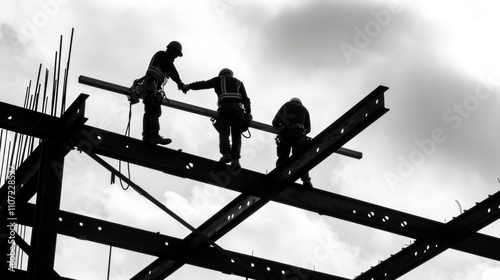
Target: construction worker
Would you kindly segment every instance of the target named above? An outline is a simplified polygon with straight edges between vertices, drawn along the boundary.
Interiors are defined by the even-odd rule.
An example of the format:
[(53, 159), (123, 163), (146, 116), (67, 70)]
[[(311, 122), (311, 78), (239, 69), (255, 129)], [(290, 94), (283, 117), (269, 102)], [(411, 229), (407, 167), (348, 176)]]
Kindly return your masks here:
[[(310, 138), (306, 136), (311, 130), (310, 116), (308, 111), (299, 98), (294, 97), (283, 105), (279, 110), (272, 121), (272, 125), (278, 130), (278, 134), (276, 138), (277, 150), (277, 154), (278, 158), (276, 162), (277, 166), (284, 162), (290, 156), (290, 152), (295, 153), (304, 146)], [(301, 178), (305, 187), (313, 187), (308, 173), (305, 173)]]
[[(199, 81), (187, 84), (182, 89), (185, 94), (189, 89), (197, 90), (213, 88), (218, 97), (218, 106), (217, 115), (214, 124), (219, 133), (219, 149), (222, 156), (219, 162), (224, 163), (231, 162), (231, 167), (240, 168), (239, 160), (241, 156), (241, 132), (244, 121), (248, 122), (252, 120), (250, 101), (247, 95), (244, 84), (234, 76), (233, 71), (227, 68), (223, 68), (219, 73), (218, 76), (206, 81)], [(231, 136), (232, 145), (231, 145), (229, 137)]]
[(166, 51), (161, 50), (155, 53), (151, 60), (147, 70), (145, 76), (134, 81), (133, 85), (129, 90), (129, 99), (132, 105), (139, 101), (139, 97), (143, 98), (144, 107), (143, 124), (143, 131), (142, 133), (143, 141), (153, 144), (159, 144), (166, 145), (171, 143), (171, 139), (160, 136), (159, 131), (160, 127), (159, 122), (159, 118), (162, 112), (161, 105), (163, 98), (166, 98), (163, 88), (169, 77), (176, 82), (179, 90), (184, 85), (174, 64), (175, 58), (183, 56), (182, 49), (182, 45), (176, 41), (172, 41), (166, 47)]

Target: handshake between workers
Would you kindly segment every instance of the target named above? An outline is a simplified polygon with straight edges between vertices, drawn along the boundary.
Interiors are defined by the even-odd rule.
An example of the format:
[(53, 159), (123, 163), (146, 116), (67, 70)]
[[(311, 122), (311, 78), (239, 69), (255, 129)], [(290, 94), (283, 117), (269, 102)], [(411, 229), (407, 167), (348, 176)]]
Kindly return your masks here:
[(188, 94), (187, 93), (190, 89), (189, 84), (183, 84), (180, 88), (180, 89), (184, 94)]

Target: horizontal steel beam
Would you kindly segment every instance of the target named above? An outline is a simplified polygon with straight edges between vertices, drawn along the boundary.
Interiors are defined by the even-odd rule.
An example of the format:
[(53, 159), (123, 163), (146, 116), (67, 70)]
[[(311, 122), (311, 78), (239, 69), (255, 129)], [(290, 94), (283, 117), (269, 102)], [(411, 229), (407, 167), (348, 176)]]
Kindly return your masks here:
[(55, 141), (63, 142), (82, 126), (87, 120), (84, 116), (85, 108), (85, 101), (89, 95), (81, 94), (77, 98), (63, 115), (59, 118), (17, 106), (2, 102), (0, 102), (0, 127), (11, 131), (43, 139), (49, 139)]
[[(163, 100), (162, 105), (200, 115), (208, 117), (216, 117), (216, 111), (193, 105), (177, 101), (172, 99), (167, 99), (169, 101)], [(81, 75), (79, 78), (79, 82), (86, 85), (117, 93), (124, 95), (128, 95), (128, 88), (126, 87), (103, 81)], [(265, 124), (260, 122), (252, 121), (250, 127), (267, 132), (276, 134), (277, 130), (273, 126)], [(341, 147), (335, 152), (337, 153), (346, 156), (358, 159), (362, 158), (362, 153), (360, 152)]]
[[(172, 259), (180, 260), (181, 256), (175, 253), (182, 247), (182, 240), (161, 234), (118, 224), (65, 211), (60, 211), (59, 216), (58, 233), (64, 235), (144, 254)], [(229, 253), (249, 264), (259, 273), (266, 276), (266, 279), (292, 279), (292, 277), (298, 277), (302, 279), (335, 280), (348, 280), (345, 278), (334, 276), (319, 272), (243, 254), (229, 250)], [(215, 249), (211, 247), (206, 247), (188, 263), (192, 265), (243, 277), (248, 276), (246, 271)], [(22, 210), (18, 215), (18, 222), (28, 226), (32, 225), (35, 205), (30, 204), (20, 206)]]
[[(477, 204), (472, 208), (457, 217), (436, 230), (435, 235), (441, 240), (434, 244), (426, 241), (418, 240), (409, 246), (359, 276), (354, 280), (386, 279), (390, 280), (398, 278), (448, 249), (451, 246), (459, 242), (500, 218), (500, 191)], [(500, 247), (494, 248), (495, 251), (500, 252)]]

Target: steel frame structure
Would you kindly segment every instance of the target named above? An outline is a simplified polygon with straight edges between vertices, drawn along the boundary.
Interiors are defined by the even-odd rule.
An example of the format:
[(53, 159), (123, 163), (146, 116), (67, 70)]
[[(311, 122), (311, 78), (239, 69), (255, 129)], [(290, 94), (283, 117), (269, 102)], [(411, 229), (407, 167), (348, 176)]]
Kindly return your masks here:
[[(61, 234), (159, 257), (131, 279), (165, 279), (185, 264), (189, 264), (230, 274), (257, 279), (325, 279), (344, 280), (344, 278), (226, 250), (211, 245), (269, 202), (273, 201), (336, 218), (416, 239), (414, 243), (354, 279), (395, 279), (450, 248), (500, 261), (500, 239), (477, 232), (500, 217), (500, 192), (494, 194), (448, 223), (442, 223), (317, 189), (304, 189), (294, 181), (333, 153), (361, 159), (361, 153), (341, 147), (388, 111), (384, 106), (384, 92), (389, 88), (379, 86), (316, 137), (303, 149), (266, 175), (244, 169), (236, 171), (214, 161), (168, 148), (149, 145), (142, 141), (86, 125), (84, 116), (86, 95), (81, 94), (60, 118), (0, 102), (0, 127), (18, 133), (42, 139), (41, 143), (16, 171), (15, 187), (17, 208), (17, 222), (34, 228), (29, 246), (19, 235), (15, 236), (16, 243), (29, 257), (28, 271), (17, 271), (19, 279), (62, 279), (53, 268), (56, 235)], [(100, 160), (100, 155), (235, 191), (241, 194), (182, 240), (167, 236), (59, 210), (59, 200), (65, 155), (74, 148), (83, 151), (114, 175), (126, 180), (127, 178)], [(81, 76), (80, 83), (126, 95), (124, 87)], [(211, 117), (213, 111), (170, 100), (168, 106)], [(7, 195), (8, 184), (4, 184), (0, 189), (0, 212), (4, 221), (8, 220)], [(270, 126), (253, 121), (253, 128), (274, 132)], [(147, 197), (147, 193), (133, 182), (129, 181), (142, 194)], [(6, 256), (6, 241), (2, 239), (2, 256)], [(36, 194), (37, 198), (35, 205), (27, 203)]]

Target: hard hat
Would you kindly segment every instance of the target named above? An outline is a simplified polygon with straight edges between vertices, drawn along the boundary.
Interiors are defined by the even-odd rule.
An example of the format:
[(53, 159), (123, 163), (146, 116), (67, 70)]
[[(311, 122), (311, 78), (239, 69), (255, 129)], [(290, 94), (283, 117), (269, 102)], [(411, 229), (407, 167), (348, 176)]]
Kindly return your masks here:
[(220, 76), (224, 75), (228, 75), (232, 77), (233, 77), (234, 74), (232, 70), (228, 68), (224, 68), (220, 70), (219, 75)]
[(290, 98), (290, 102), (293, 102), (294, 101), (299, 103), (302, 104), (301, 100), (299, 98), (295, 97), (291, 99)]
[(177, 41), (171, 41), (167, 46), (167, 50), (170, 46), (171, 47), (177, 50), (179, 54), (179, 57), (182, 57), (183, 55), (182, 51), (182, 47), (181, 43), (180, 43)]

